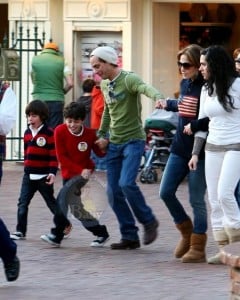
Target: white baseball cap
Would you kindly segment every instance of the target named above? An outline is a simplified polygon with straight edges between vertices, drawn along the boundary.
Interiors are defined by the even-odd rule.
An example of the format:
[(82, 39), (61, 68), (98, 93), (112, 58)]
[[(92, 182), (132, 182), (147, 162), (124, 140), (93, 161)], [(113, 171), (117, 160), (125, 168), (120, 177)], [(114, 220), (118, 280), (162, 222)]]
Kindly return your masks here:
[(111, 64), (116, 65), (118, 64), (118, 56), (114, 48), (113, 48), (109, 46), (101, 46), (99, 47), (98, 47), (91, 52), (90, 56), (96, 56), (101, 59)]

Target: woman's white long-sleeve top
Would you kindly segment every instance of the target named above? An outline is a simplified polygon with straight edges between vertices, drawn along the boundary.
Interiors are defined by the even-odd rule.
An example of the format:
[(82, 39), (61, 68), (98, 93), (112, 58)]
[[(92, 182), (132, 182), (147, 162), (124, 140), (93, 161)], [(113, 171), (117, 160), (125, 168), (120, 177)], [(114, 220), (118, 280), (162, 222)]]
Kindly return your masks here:
[(228, 145), (240, 143), (240, 78), (236, 78), (229, 90), (229, 95), (231, 95), (235, 109), (233, 109), (228, 113), (219, 102), (216, 94), (214, 92), (212, 96), (208, 96), (208, 91), (204, 85), (201, 92), (200, 102), (199, 119), (206, 117), (209, 117), (210, 120), (209, 125), (209, 133), (199, 131), (194, 135), (203, 138), (207, 138), (207, 143), (215, 145)]

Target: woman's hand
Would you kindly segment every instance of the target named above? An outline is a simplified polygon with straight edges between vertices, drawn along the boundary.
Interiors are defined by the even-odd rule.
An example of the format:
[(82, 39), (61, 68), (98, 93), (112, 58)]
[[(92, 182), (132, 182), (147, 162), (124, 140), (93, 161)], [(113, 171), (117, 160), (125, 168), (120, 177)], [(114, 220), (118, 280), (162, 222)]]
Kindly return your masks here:
[(192, 155), (192, 157), (189, 162), (188, 165), (190, 170), (196, 170), (197, 168), (198, 159), (198, 155)]
[(192, 135), (193, 133), (191, 129), (191, 123), (188, 123), (188, 124), (184, 126), (183, 134), (184, 133), (188, 135)]
[(165, 99), (158, 99), (155, 103), (155, 108), (158, 109), (165, 109), (167, 106), (167, 100)]

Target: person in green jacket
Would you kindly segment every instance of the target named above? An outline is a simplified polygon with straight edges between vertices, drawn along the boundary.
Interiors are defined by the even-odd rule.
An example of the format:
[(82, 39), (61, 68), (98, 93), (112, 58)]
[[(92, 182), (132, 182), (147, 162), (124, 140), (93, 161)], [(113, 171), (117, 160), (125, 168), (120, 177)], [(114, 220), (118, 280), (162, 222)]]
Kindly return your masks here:
[(100, 128), (98, 132), (99, 139), (96, 141), (100, 148), (108, 151), (107, 158), (107, 193), (109, 202), (118, 220), (120, 226), (121, 238), (120, 242), (111, 244), (111, 249), (135, 249), (140, 247), (140, 242), (137, 227), (134, 216), (136, 217), (137, 221), (143, 225), (144, 232), (143, 243), (147, 245), (153, 242), (157, 237), (157, 229), (159, 224), (151, 209), (146, 203), (145, 199), (140, 189), (136, 184), (136, 180), (144, 151), (145, 143), (146, 138), (141, 119), (141, 104), (140, 95), (143, 94), (151, 99), (156, 100), (163, 98), (162, 94), (153, 87), (143, 82), (141, 78), (135, 73), (122, 70), (118, 66), (118, 56), (116, 52), (112, 47), (106, 46), (102, 46), (93, 50), (90, 56), (90, 62), (94, 72), (102, 78), (101, 87), (104, 97), (105, 105)]

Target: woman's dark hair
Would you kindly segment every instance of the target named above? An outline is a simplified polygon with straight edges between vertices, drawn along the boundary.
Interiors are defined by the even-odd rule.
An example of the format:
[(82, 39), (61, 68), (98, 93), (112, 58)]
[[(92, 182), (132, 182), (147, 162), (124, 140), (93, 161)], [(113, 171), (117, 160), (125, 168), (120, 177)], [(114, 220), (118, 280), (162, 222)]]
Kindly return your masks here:
[(84, 104), (77, 102), (71, 102), (66, 106), (65, 107), (63, 111), (64, 118), (71, 118), (77, 120), (84, 120), (86, 116), (86, 109)]
[(205, 87), (207, 87), (209, 96), (213, 95), (214, 91), (214, 85), (215, 87), (217, 96), (220, 103), (227, 112), (230, 112), (234, 107), (233, 101), (232, 97), (228, 93), (229, 89), (234, 81), (238, 75), (235, 68), (235, 64), (233, 58), (222, 46), (214, 45), (200, 51), (202, 56), (203, 54), (207, 63), (208, 73), (209, 71), (209, 77), (206, 81)]
[(49, 112), (48, 107), (46, 103), (40, 100), (32, 100), (26, 107), (25, 112), (26, 116), (28, 116), (32, 113), (33, 114), (38, 115), (43, 123), (49, 118)]

